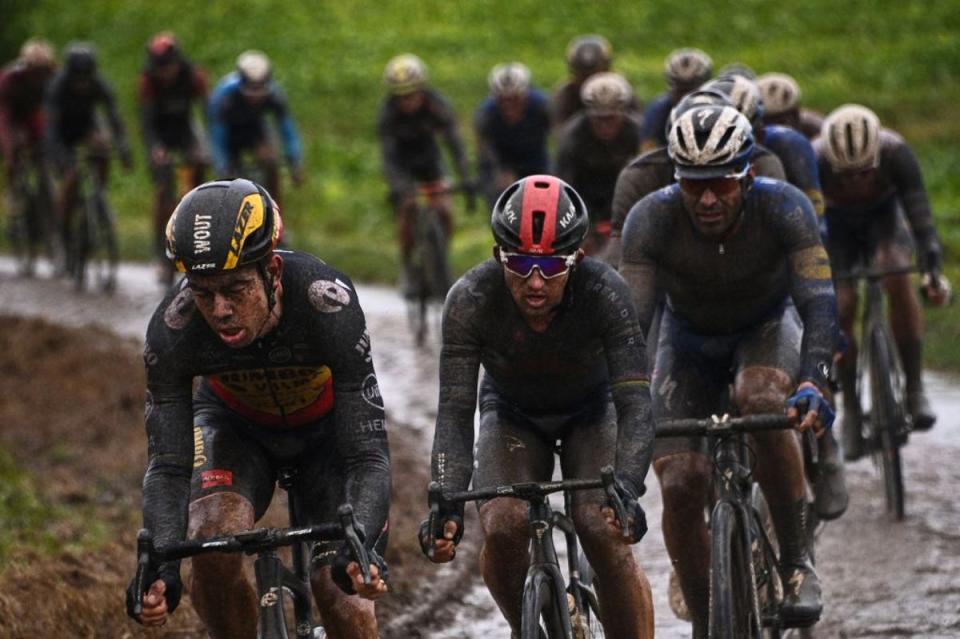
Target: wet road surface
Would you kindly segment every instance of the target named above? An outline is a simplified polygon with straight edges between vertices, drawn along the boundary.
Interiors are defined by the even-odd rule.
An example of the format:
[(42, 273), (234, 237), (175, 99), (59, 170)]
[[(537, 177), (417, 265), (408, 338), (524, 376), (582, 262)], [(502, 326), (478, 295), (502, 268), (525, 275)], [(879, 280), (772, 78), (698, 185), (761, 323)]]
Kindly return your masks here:
[[(907, 521), (893, 524), (885, 517), (881, 477), (870, 458), (848, 465), (849, 509), (841, 519), (827, 524), (818, 541), (818, 568), (824, 588), (825, 613), (815, 632), (817, 637), (960, 637), (960, 462), (960, 378), (930, 373), (927, 378), (928, 390), (940, 420), (930, 433), (914, 435), (904, 454), (907, 494)], [(367, 316), (377, 371), (392, 427), (401, 428), (422, 442), (426, 464), (436, 412), (438, 343), (432, 341), (421, 351), (414, 348), (407, 328), (403, 301), (389, 288), (360, 286), (357, 291)], [(117, 293), (109, 297), (93, 293), (75, 294), (66, 282), (42, 277), (27, 281), (14, 277), (12, 261), (0, 258), (0, 308), (4, 313), (40, 317), (78, 327), (92, 323), (106, 326), (122, 335), (140, 340), (160, 294), (150, 267), (126, 264), (121, 271)], [(657, 638), (689, 637), (688, 625), (674, 618), (666, 602), (669, 565), (660, 530), (660, 495), (656, 480), (650, 476), (644, 502), (651, 530), (635, 551), (653, 586)], [(420, 636), (449, 639), (510, 635), (479, 578), (460, 585), (455, 611), (447, 610), (442, 623), (425, 623)], [(475, 553), (463, 553), (457, 561), (475, 561)], [(445, 568), (438, 568), (438, 583), (444, 583)], [(424, 602), (424, 607), (441, 606), (439, 600)], [(478, 536), (476, 525), (466, 534)], [(424, 616), (423, 610), (409, 613)]]

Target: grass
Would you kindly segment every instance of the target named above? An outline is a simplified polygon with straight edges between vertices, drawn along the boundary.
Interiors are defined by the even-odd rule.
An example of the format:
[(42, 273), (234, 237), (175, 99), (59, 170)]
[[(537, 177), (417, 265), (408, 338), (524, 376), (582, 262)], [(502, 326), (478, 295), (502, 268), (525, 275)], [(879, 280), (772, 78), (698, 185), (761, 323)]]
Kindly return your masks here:
[[(60, 46), (73, 39), (89, 39), (99, 46), (104, 74), (115, 86), (128, 127), (136, 129), (135, 88), (145, 43), (153, 32), (168, 28), (177, 33), (187, 53), (216, 79), (229, 71), (238, 52), (253, 46), (265, 50), (274, 61), (276, 77), (287, 93), (304, 141), (308, 184), (295, 192), (285, 185), (284, 211), (293, 246), (316, 253), (360, 280), (393, 281), (398, 270), (392, 215), (386, 203), (375, 130), (383, 66), (390, 57), (405, 50), (418, 53), (428, 65), (432, 82), (452, 100), (472, 150), (471, 113), (486, 94), (485, 76), (493, 64), (516, 58), (530, 65), (536, 83), (550, 90), (565, 78), (564, 48), (573, 36), (592, 32), (604, 34), (614, 45), (615, 68), (626, 75), (646, 102), (663, 90), (662, 59), (676, 46), (698, 46), (711, 53), (717, 68), (738, 60), (761, 72), (776, 70), (793, 73), (802, 87), (805, 105), (826, 112), (844, 102), (864, 102), (876, 110), (884, 123), (905, 134), (919, 156), (951, 261), (960, 251), (960, 150), (955, 143), (960, 137), (960, 12), (948, 1), (851, 0), (840, 6), (828, 0), (815, 0), (786, 7), (759, 0), (743, 0), (734, 4), (694, 0), (682, 5), (666, 0), (643, 2), (565, 2), (546, 5), (528, 0), (293, 2), (270, 0), (220, 0), (198, 3), (111, 0), (27, 3), (15, 0), (15, 10), (0, 46), (10, 50), (14, 32), (45, 35)], [(127, 259), (149, 259), (150, 187), (136, 130), (131, 131), (139, 166), (132, 176), (114, 175), (110, 193), (120, 216), (122, 252)], [(467, 216), (460, 208), (452, 261), (458, 274), (489, 254), (490, 241), (486, 213)]]

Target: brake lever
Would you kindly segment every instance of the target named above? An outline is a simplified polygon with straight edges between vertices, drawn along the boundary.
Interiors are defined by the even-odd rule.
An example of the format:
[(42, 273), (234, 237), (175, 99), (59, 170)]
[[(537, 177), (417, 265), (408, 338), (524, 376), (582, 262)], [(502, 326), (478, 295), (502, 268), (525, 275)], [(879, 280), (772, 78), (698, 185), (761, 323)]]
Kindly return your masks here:
[(351, 504), (343, 504), (338, 509), (338, 514), (345, 541), (350, 549), (353, 559), (359, 564), (364, 584), (371, 584), (370, 563), (369, 556), (363, 542), (365, 536), (362, 528), (356, 521)]
[[(443, 538), (442, 524), (440, 516), (440, 504), (443, 499), (442, 492), (442, 488), (439, 482), (433, 481), (428, 486), (428, 495), (429, 517), (428, 530), (430, 531), (431, 541)], [(435, 551), (435, 546), (431, 543), (427, 551), (427, 557), (433, 559)]]
[(135, 576), (135, 591), (140, 595), (135, 601), (133, 607), (134, 616), (139, 617), (143, 611), (142, 595), (146, 592), (145, 583), (146, 574), (150, 565), (154, 551), (152, 535), (147, 529), (142, 529), (138, 532), (137, 543), (137, 568)]
[(607, 497), (608, 504), (614, 509), (615, 515), (621, 526), (621, 535), (624, 539), (628, 539), (632, 538), (632, 527), (629, 523), (625, 506), (616, 488), (616, 483), (613, 466), (608, 465), (601, 468), (601, 479), (604, 491)]

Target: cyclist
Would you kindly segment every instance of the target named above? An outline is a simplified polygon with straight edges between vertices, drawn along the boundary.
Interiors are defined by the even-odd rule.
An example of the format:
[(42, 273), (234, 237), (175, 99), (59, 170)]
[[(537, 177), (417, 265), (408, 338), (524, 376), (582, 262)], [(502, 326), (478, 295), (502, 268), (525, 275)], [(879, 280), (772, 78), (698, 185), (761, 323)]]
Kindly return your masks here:
[(555, 165), (556, 175), (571, 184), (584, 199), (590, 214), (591, 232), (584, 245), (585, 253), (591, 255), (601, 250), (609, 237), (611, 210), (615, 184), (620, 171), (637, 153), (640, 141), (641, 124), (629, 108), (633, 92), (628, 82), (619, 74), (604, 72), (593, 75), (582, 87), (582, 97), (586, 110), (566, 123), (559, 135)]
[(764, 107), (764, 121), (767, 125), (776, 124), (790, 127), (798, 131), (811, 140), (819, 136), (823, 120), (823, 116), (815, 111), (800, 107), (801, 89), (793, 77), (783, 73), (766, 73), (757, 78), (757, 85), (760, 91)]
[(713, 65), (711, 57), (702, 50), (693, 48), (680, 48), (670, 53), (665, 62), (665, 77), (669, 90), (651, 101), (644, 114), (644, 124), (641, 136), (641, 153), (666, 146), (666, 126), (670, 111), (687, 94), (695, 90), (711, 78)]
[[(167, 228), (168, 254), (187, 279), (169, 291), (148, 325), (145, 354), (148, 398), (146, 417), (149, 459), (144, 483), (143, 522), (161, 545), (188, 537), (203, 538), (248, 529), (264, 514), (273, 494), (279, 466), (294, 466), (300, 478), (291, 494), (309, 525), (334, 521), (338, 503), (350, 502), (371, 541), (384, 532), (390, 491), (390, 470), (383, 407), (371, 358), (370, 343), (356, 292), (347, 276), (308, 254), (274, 250), (283, 232), (279, 210), (263, 187), (244, 179), (206, 183), (188, 193), (173, 212)], [(377, 637), (373, 605), (345, 593), (374, 598), (386, 591), (385, 565), (370, 565), (374, 583), (363, 585), (357, 565), (347, 565), (341, 544), (318, 544), (310, 583), (329, 634), (347, 637)], [(241, 557), (226, 554), (194, 558), (191, 599), (212, 637), (253, 637), (257, 602), (241, 570)], [(152, 584), (144, 597), (143, 624), (161, 625), (177, 605), (181, 589), (178, 562), (153, 567)], [(128, 592), (128, 610), (141, 593)], [(195, 395), (191, 390), (195, 377), (201, 380)]]
[[(637, 498), (642, 494), (653, 442), (647, 378), (643, 364), (643, 344), (627, 286), (611, 267), (584, 256), (579, 248), (590, 228), (584, 203), (570, 186), (551, 175), (525, 177), (504, 191), (493, 210), (494, 257), (469, 271), (452, 288), (445, 303), (440, 368), (441, 390), (432, 457), (432, 476), (446, 492), (466, 489), (472, 477), (475, 489), (522, 481), (549, 481), (552, 477), (555, 444), (559, 439), (562, 474), (569, 478), (597, 478), (603, 466), (615, 461), (620, 489), (631, 514), (633, 543), (642, 537), (647, 525)], [(653, 637), (651, 589), (609, 511), (602, 512), (604, 497), (601, 491), (574, 492), (573, 519), (586, 554), (597, 575), (602, 624), (609, 637)], [(482, 576), (516, 636), (520, 633), (522, 589), (529, 559), (526, 502), (500, 497), (478, 507), (485, 541), (480, 559)], [(451, 561), (463, 531), (463, 505), (442, 515), (445, 537), (433, 541), (424, 521), (419, 538), (425, 552), (433, 542), (433, 561)], [(481, 364), (485, 372), (479, 390), (480, 425), (475, 457), (473, 413), (478, 404), (477, 380)]]
[[(667, 297), (661, 320), (651, 392), (655, 419), (702, 417), (723, 412), (732, 371), (732, 402), (742, 414), (777, 412), (789, 405), (788, 414), (800, 429), (814, 428), (817, 433), (830, 426), (833, 416), (827, 397), (827, 375), (837, 334), (836, 307), (829, 266), (809, 199), (788, 183), (751, 176), (749, 162), (755, 144), (751, 124), (730, 106), (700, 106), (679, 115), (669, 133), (669, 150), (679, 181), (640, 200), (624, 227), (621, 272), (630, 286), (643, 330), (649, 326), (662, 290)], [(663, 491), (665, 541), (693, 620), (694, 637), (707, 636), (709, 545), (703, 512), (711, 474), (704, 438), (657, 441), (653, 464)], [(756, 456), (755, 474), (769, 504), (779, 543), (784, 590), (781, 618), (797, 626), (814, 624), (821, 614), (820, 584), (809, 555), (803, 460), (798, 439), (791, 432), (777, 431), (751, 437)]]
[(43, 147), (44, 133), (42, 105), (45, 91), (55, 71), (55, 60), (53, 47), (47, 41), (33, 37), (22, 45), (18, 58), (0, 70), (0, 150), (5, 165), (9, 213), (24, 212), (28, 205), (17, 190), (11, 187), (23, 167), (23, 162), (28, 162), (35, 166), (41, 187), (47, 190), (46, 202), (51, 202), (49, 175)]
[(243, 153), (252, 153), (268, 190), (280, 202), (280, 174), (278, 152), (269, 132), (266, 120), (268, 113), (273, 115), (282, 140), (284, 152), (294, 186), (299, 186), (304, 180), (301, 142), (284, 93), (272, 78), (272, 65), (266, 54), (257, 50), (248, 50), (238, 55), (235, 71), (224, 77), (215, 88), (208, 104), (208, 119), (215, 172), (219, 178), (240, 175)]
[[(882, 127), (875, 113), (863, 106), (850, 104), (837, 108), (825, 119), (820, 137), (815, 143), (826, 201), (827, 245), (836, 272), (846, 272), (865, 259), (882, 268), (910, 266), (914, 252), (918, 266), (927, 276), (924, 287), (929, 300), (939, 304), (945, 301), (940, 282), (928, 276), (939, 273), (942, 265), (942, 252), (919, 165), (910, 147), (903, 138), (893, 131)], [(906, 377), (907, 405), (916, 431), (932, 428), (936, 417), (923, 390), (922, 377), (922, 349), (923, 319), (919, 301), (907, 273), (885, 277), (885, 286), (890, 299), (890, 322)], [(848, 340), (848, 349), (839, 363), (841, 388), (847, 391), (856, 388), (856, 344), (853, 327), (858, 299), (855, 287), (849, 283), (839, 282), (837, 288), (841, 324)], [(855, 392), (844, 392), (843, 433), (846, 457), (851, 460), (863, 455), (863, 443), (860, 437), (860, 407)]]
[(147, 46), (146, 63), (140, 75), (139, 94), (141, 128), (148, 161), (154, 183), (154, 236), (159, 278), (162, 283), (169, 284), (173, 276), (172, 264), (165, 257), (164, 231), (167, 219), (175, 204), (174, 155), (180, 153), (187, 176), (187, 188), (191, 189), (202, 183), (209, 160), (200, 135), (195, 129), (192, 119), (194, 105), (202, 112), (208, 98), (207, 76), (183, 55), (179, 44), (172, 33), (162, 32), (153, 36)]
[[(391, 59), (385, 67), (384, 80), (388, 94), (380, 108), (378, 126), (383, 169), (397, 220), (405, 293), (412, 294), (411, 256), (415, 241), (416, 198), (418, 186), (442, 187), (446, 173), (437, 137), (442, 137), (452, 157), (462, 187), (472, 200), (473, 186), (469, 178), (466, 153), (452, 106), (440, 93), (427, 85), (427, 68), (416, 55), (402, 54)], [(451, 197), (447, 188), (430, 188), (431, 207), (439, 212), (446, 237), (451, 237), (453, 226)]]
[(514, 62), (495, 66), (488, 77), (490, 92), (475, 114), (475, 127), (477, 144), (479, 184), (491, 207), (504, 189), (519, 178), (529, 175), (546, 173), (548, 168), (547, 142), (550, 126), (547, 97), (544, 93), (530, 85), (530, 71), (523, 63)]
[[(618, 175), (613, 194), (610, 240), (607, 244), (604, 256), (605, 261), (614, 266), (619, 264), (621, 253), (621, 237), (624, 224), (632, 207), (646, 195), (675, 182), (675, 171), (666, 146), (643, 153), (628, 164)], [(725, 94), (711, 90), (697, 90), (688, 94), (671, 110), (667, 126), (671, 125), (678, 115), (693, 107), (710, 104), (719, 105), (731, 105)], [(757, 146), (752, 157), (752, 169), (756, 175), (778, 179), (785, 179), (783, 167), (779, 159), (767, 149)], [(656, 344), (651, 338), (647, 344)], [(652, 355), (653, 349), (648, 349), (648, 355)]]
[[(78, 193), (76, 149), (81, 146), (86, 147), (99, 184), (106, 188), (109, 166), (109, 149), (112, 142), (119, 154), (122, 164), (127, 171), (132, 170), (132, 159), (124, 126), (117, 109), (115, 95), (111, 87), (98, 72), (96, 50), (92, 44), (83, 41), (69, 44), (65, 50), (63, 66), (50, 83), (45, 100), (46, 120), (46, 139), (51, 158), (60, 170), (61, 180), (59, 203), (59, 217), (65, 246), (70, 246), (69, 228)], [(102, 109), (106, 114), (110, 127), (110, 134), (98, 123), (97, 109)]]
[[(583, 111), (585, 106), (582, 97), (582, 86), (593, 74), (610, 71), (612, 62), (612, 48), (607, 39), (599, 35), (586, 35), (575, 38), (567, 47), (567, 63), (571, 78), (555, 91), (550, 102), (551, 121), (554, 128), (560, 127), (573, 116)], [(630, 110), (640, 112), (640, 107), (635, 97), (631, 96)]]

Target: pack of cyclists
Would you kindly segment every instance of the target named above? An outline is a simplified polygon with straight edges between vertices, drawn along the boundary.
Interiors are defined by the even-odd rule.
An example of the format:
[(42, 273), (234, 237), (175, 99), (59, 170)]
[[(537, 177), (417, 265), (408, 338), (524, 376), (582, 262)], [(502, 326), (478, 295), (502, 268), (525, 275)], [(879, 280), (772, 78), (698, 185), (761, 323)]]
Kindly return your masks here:
[[(798, 429), (816, 431), (824, 463), (808, 504), (800, 440), (790, 431), (755, 435), (756, 476), (768, 502), (780, 549), (784, 620), (799, 627), (815, 624), (822, 612), (821, 588), (808, 543), (811, 508), (822, 520), (841, 516), (847, 505), (840, 450), (831, 432), (834, 400), (828, 376), (836, 361), (842, 399), (842, 456), (852, 461), (864, 454), (855, 384), (857, 290), (831, 277), (864, 262), (903, 268), (916, 261), (928, 301), (945, 304), (950, 288), (942, 273), (943, 254), (918, 163), (907, 142), (864, 106), (849, 103), (824, 116), (800, 107), (800, 88), (792, 76), (729, 65), (713, 76), (713, 60), (700, 49), (676, 49), (664, 62), (668, 90), (645, 108), (625, 77), (612, 71), (612, 48), (602, 36), (586, 35), (571, 41), (566, 55), (571, 78), (548, 97), (522, 62), (499, 63), (488, 73), (489, 94), (474, 113), (477, 177), (474, 181), (453, 103), (428, 81), (427, 64), (409, 52), (388, 60), (377, 124), (383, 172), (395, 217), (403, 268), (409, 268), (415, 208), (423, 187), (450, 238), (454, 188), (483, 194), (491, 210), (492, 258), (468, 271), (451, 289), (444, 304), (438, 411), (430, 474), (447, 491), (551, 479), (557, 452), (563, 477), (590, 478), (612, 463), (629, 521), (617, 521), (599, 491), (576, 494), (572, 519), (597, 579), (602, 621), (610, 636), (653, 637), (651, 588), (631, 547), (647, 530), (641, 499), (651, 466), (662, 488), (664, 537), (697, 638), (707, 634), (709, 549), (703, 512), (711, 477), (703, 438), (655, 441), (656, 420), (714, 415), (732, 405), (742, 414), (785, 411)], [(373, 550), (369, 584), (339, 544), (316, 545), (311, 580), (316, 602), (331, 635), (376, 637), (373, 601), (388, 591), (383, 551), (391, 486), (386, 426), (361, 305), (349, 276), (302, 252), (281, 250), (280, 154), (266, 120), (272, 113), (294, 184), (304, 180), (302, 146), (286, 100), (264, 52), (247, 50), (213, 90), (172, 33), (151, 37), (139, 86), (140, 125), (155, 190), (154, 234), (165, 283), (175, 270), (185, 274), (160, 303), (148, 329), (146, 346), (148, 463), (144, 484), (143, 521), (161, 543), (251, 528), (268, 508), (279, 468), (293, 466), (308, 480), (292, 496), (308, 524), (329, 521), (340, 502), (353, 502)], [(28, 157), (55, 168), (62, 184), (56, 206), (63, 229), (76, 202), (76, 161), (83, 156), (105, 185), (111, 146), (129, 170), (133, 159), (111, 85), (100, 74), (93, 44), (69, 44), (58, 70), (51, 44), (32, 39), (0, 74), (0, 146), (9, 178)], [(519, 633), (521, 592), (527, 563), (525, 503), (499, 497), (480, 504), (481, 574), (514, 633)], [(195, 559), (189, 596), (213, 637), (245, 636), (255, 626), (255, 597), (235, 556)], [(887, 276), (892, 328), (904, 371), (913, 429), (928, 430), (936, 419), (922, 384), (922, 310), (909, 274)], [(177, 607), (182, 589), (178, 563), (152, 565), (147, 592), (128, 591), (128, 607), (142, 600), (141, 624), (160, 626)], [(435, 563), (453, 560), (466, 523), (462, 508), (442, 513), (442, 535), (421, 527), (418, 543)], [(234, 179), (252, 161), (257, 180)], [(458, 182), (449, 186), (445, 146)], [(203, 183), (210, 165), (219, 181)]]

